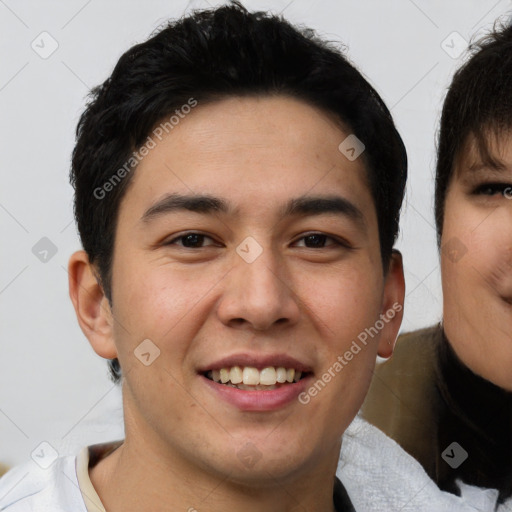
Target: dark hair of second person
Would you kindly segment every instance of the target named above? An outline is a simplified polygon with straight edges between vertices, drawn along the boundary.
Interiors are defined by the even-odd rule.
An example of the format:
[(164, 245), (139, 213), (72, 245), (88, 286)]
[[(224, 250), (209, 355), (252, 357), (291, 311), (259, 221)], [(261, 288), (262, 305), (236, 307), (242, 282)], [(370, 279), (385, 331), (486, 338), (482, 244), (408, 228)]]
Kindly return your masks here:
[(512, 352), (512, 100), (512, 26), (498, 27), (470, 47), (470, 57), (454, 75), (443, 106), (438, 143), (438, 155), (435, 189), (435, 215), (440, 252), (443, 293), (443, 320), (439, 325), (400, 335), (393, 357), (377, 367), (375, 377), (363, 408), (363, 416), (390, 436), (419, 461), (430, 476), (442, 489), (459, 495), (457, 480), (470, 485), (498, 490), (501, 504), (512, 496)]

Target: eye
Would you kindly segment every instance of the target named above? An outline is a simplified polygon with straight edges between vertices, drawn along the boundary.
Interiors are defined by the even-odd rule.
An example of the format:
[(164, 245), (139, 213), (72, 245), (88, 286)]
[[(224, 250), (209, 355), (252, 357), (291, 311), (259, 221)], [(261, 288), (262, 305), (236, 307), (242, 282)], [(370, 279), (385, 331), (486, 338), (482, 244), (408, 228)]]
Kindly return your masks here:
[[(190, 232), (174, 238), (163, 244), (166, 245), (176, 245), (180, 247), (189, 248), (199, 248), (206, 247), (203, 245), (206, 239), (207, 240), (214, 242), (212, 238), (200, 233), (194, 232)], [(215, 242), (207, 245), (208, 246), (215, 245)], [(181, 244), (176, 242), (181, 241)]]
[(473, 192), (476, 195), (493, 196), (497, 194), (502, 195), (507, 198), (512, 198), (512, 184), (508, 183), (483, 183), (475, 188)]
[[(211, 237), (197, 232), (189, 232), (176, 237), (163, 244), (163, 245), (168, 246), (172, 245), (189, 249), (196, 249), (205, 247), (218, 245)], [(349, 244), (328, 235), (321, 233), (310, 233), (297, 240), (296, 244), (301, 245), (300, 242), (304, 241), (302, 247), (317, 249), (320, 249), (328, 247), (343, 247), (350, 248)], [(211, 243), (204, 243), (207, 241)]]
[(338, 240), (332, 237), (322, 233), (311, 233), (304, 236), (296, 242), (304, 241), (303, 247), (312, 248), (326, 248), (326, 242), (329, 241), (334, 242), (327, 245), (327, 247), (332, 246), (342, 246), (349, 247), (349, 245)]

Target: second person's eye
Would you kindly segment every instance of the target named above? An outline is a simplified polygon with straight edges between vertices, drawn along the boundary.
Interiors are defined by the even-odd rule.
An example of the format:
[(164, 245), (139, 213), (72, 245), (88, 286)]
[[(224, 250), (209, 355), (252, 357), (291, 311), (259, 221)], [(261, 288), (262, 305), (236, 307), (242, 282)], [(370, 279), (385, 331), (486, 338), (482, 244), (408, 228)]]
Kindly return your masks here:
[(508, 198), (512, 197), (512, 184), (508, 183), (484, 183), (474, 188), (474, 194), (479, 195), (483, 195), (492, 196), (496, 194), (500, 194)]

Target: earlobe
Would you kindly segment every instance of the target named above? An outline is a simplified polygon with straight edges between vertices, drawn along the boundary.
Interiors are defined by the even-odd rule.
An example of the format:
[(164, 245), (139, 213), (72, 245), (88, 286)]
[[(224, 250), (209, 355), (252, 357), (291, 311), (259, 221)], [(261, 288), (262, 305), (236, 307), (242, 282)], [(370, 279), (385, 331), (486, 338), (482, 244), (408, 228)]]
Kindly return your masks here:
[(385, 283), (384, 291), (383, 304), (381, 314), (381, 318), (384, 324), (382, 331), (378, 349), (378, 355), (384, 358), (388, 358), (392, 355), (403, 317), (403, 312), (405, 296), (405, 283), (402, 258), (401, 253), (397, 250), (393, 250)]
[(113, 324), (110, 306), (101, 286), (96, 278), (94, 266), (89, 262), (88, 254), (82, 250), (74, 253), (70, 258), (68, 266), (69, 284), (69, 294), (75, 310), (80, 327), (96, 353), (102, 357), (109, 359), (117, 357), (117, 352), (114, 342), (112, 326)]

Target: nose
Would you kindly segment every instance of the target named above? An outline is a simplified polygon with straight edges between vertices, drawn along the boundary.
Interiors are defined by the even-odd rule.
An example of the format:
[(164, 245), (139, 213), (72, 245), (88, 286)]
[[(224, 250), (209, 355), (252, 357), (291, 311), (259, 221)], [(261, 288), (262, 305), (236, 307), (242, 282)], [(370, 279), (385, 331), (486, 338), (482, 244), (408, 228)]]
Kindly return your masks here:
[(249, 263), (236, 256), (236, 262), (224, 281), (224, 288), (221, 300), (217, 311), (220, 319), (226, 326), (264, 331), (278, 325), (291, 325), (297, 323), (300, 315), (300, 300), (293, 288), (292, 280), (270, 249), (266, 249), (255, 261)]

